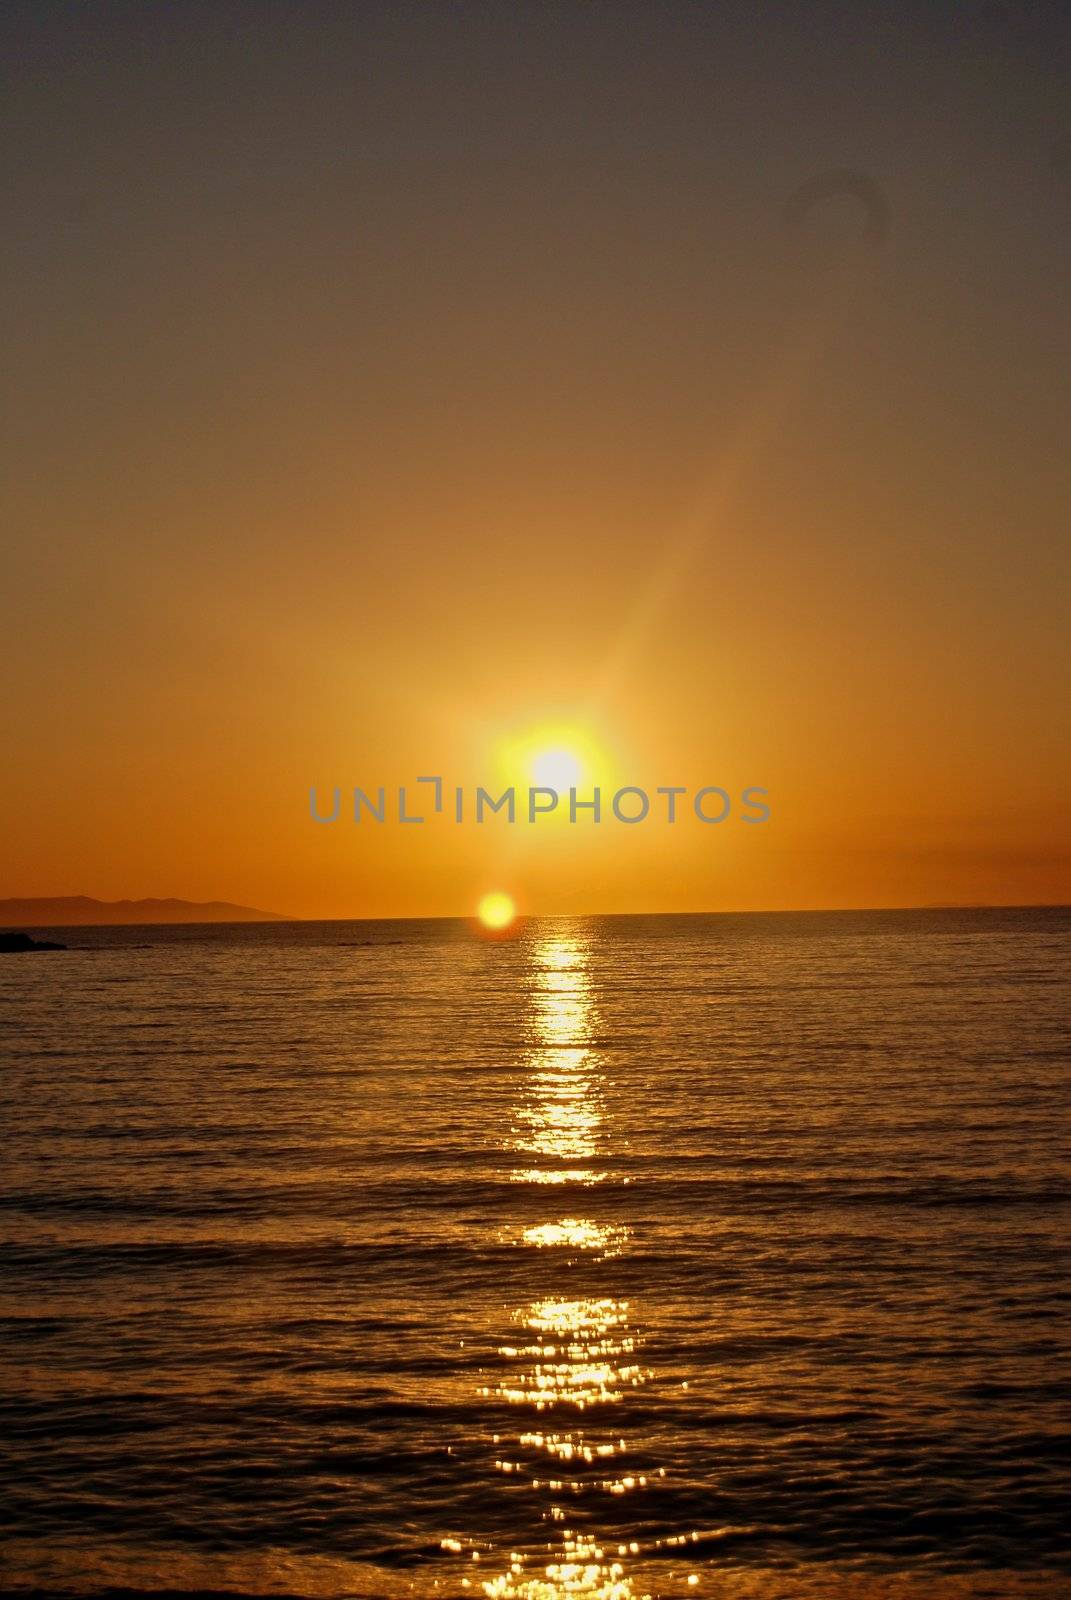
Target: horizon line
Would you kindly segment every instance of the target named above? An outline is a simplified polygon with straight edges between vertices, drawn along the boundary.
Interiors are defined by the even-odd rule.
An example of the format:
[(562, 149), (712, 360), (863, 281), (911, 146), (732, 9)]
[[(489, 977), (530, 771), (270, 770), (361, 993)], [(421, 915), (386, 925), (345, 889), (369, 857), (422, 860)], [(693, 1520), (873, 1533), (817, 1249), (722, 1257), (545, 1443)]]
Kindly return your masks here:
[[(936, 902), (900, 905), (861, 905), (842, 907), (773, 907), (742, 909), (662, 910), (518, 913), (514, 924), (556, 920), (602, 920), (649, 917), (697, 917), (836, 916), (889, 913), (1071, 910), (1071, 901), (1033, 902)], [(414, 915), (297, 916), (281, 913), (265, 913), (259, 916), (232, 918), (223, 917), (205, 921), (88, 922), (80, 923), (52, 922), (38, 924), (43, 927), (81, 927), (86, 928), (264, 926), (340, 923), (361, 923), (476, 922), (475, 912)], [(96, 898), (84, 896), (56, 897), (13, 896), (9, 899)], [(219, 904), (229, 902), (185, 902), (192, 905)], [(173, 899), (179, 897), (143, 897), (143, 899)]]

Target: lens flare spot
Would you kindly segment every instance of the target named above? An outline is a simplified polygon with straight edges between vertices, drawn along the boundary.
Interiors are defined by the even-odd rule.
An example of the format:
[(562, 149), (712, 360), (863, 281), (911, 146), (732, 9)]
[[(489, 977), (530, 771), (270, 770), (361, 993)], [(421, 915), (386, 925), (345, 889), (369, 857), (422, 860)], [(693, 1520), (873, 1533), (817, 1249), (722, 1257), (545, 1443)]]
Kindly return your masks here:
[(477, 915), (481, 923), (489, 929), (498, 930), (508, 927), (516, 919), (516, 909), (513, 899), (507, 894), (501, 891), (493, 891), (483, 896), (477, 908)]

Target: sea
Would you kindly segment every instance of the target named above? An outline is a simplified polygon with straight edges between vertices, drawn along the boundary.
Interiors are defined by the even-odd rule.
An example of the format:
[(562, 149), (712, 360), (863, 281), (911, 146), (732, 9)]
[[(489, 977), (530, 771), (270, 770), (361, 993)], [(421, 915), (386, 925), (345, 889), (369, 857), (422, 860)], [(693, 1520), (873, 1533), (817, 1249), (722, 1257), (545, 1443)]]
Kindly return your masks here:
[(1068, 1106), (1071, 910), (998, 909), (533, 919), (496, 938), (454, 920), (55, 929), (67, 951), (0, 956), (0, 1214), (0, 1436), (3, 1592), (18, 1595), (202, 1594), (491, 1600), (658, 1600), (1000, 1600), (1071, 1595), (1068, 1523)]

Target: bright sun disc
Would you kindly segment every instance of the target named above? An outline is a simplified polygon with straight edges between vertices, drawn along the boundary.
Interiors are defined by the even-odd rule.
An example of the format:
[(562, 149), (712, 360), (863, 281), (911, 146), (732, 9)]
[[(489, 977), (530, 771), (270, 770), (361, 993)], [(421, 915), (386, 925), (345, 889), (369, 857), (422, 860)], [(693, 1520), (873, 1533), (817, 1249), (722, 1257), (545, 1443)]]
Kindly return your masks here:
[(497, 891), (486, 894), (481, 900), (477, 909), (478, 918), (488, 929), (502, 929), (512, 923), (516, 915), (515, 905), (511, 897), (504, 892)]
[(537, 753), (532, 763), (532, 776), (537, 785), (553, 788), (558, 794), (568, 793), (569, 789), (579, 785), (582, 775), (581, 764), (575, 755), (567, 748), (550, 748)]

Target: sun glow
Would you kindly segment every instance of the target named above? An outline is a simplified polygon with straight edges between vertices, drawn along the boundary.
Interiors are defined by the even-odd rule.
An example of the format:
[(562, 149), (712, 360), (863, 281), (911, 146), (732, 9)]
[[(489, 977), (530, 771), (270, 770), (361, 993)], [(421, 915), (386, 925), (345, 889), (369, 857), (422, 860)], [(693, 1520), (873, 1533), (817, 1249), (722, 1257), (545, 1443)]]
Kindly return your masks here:
[(516, 916), (516, 909), (513, 899), (507, 894), (499, 890), (486, 894), (480, 901), (477, 910), (478, 918), (485, 927), (494, 930), (504, 929), (514, 921)]
[(559, 796), (559, 804), (551, 820), (568, 820), (570, 790), (575, 789), (581, 801), (590, 799), (594, 789), (601, 788), (605, 792), (615, 777), (608, 751), (591, 730), (579, 722), (560, 721), (531, 726), (527, 731), (501, 738), (494, 749), (496, 781), (516, 788), (520, 803), (526, 803), (529, 787), (552, 789)]

